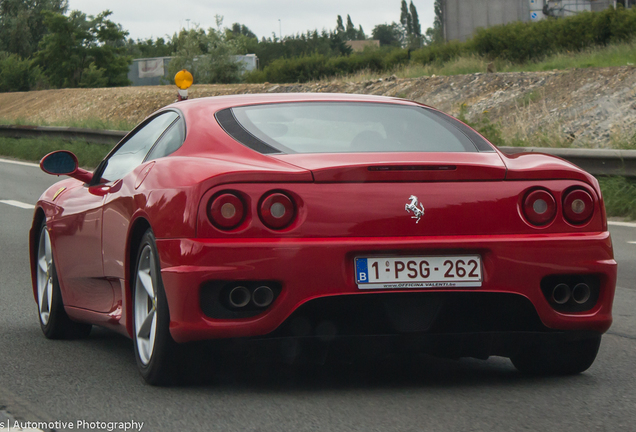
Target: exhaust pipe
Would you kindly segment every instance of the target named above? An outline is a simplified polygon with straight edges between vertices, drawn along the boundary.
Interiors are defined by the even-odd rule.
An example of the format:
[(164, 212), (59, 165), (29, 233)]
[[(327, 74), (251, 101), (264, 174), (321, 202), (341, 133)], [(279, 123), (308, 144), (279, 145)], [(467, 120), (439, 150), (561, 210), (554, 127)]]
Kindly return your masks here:
[(250, 299), (250, 291), (246, 287), (242, 286), (238, 286), (233, 288), (230, 292), (228, 296), (228, 300), (230, 305), (235, 308), (240, 308), (244, 307), (249, 303)]
[(266, 286), (259, 286), (253, 291), (252, 298), (253, 303), (258, 307), (268, 307), (272, 303), (274, 299), (274, 295), (273, 291), (270, 287)]
[(586, 303), (590, 299), (591, 295), (591, 289), (587, 284), (583, 283), (578, 283), (574, 288), (571, 294), (572, 298), (576, 303), (580, 305)]
[(560, 283), (553, 288), (552, 295), (552, 300), (557, 304), (562, 305), (568, 302), (571, 297), (572, 293), (570, 287), (564, 283)]

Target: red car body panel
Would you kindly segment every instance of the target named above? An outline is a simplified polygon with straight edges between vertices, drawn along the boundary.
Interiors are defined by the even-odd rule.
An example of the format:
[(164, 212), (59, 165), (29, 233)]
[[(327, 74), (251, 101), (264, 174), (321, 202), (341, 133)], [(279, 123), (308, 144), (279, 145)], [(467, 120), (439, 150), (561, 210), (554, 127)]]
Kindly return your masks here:
[[(215, 121), (214, 113), (229, 107), (268, 103), (334, 101), (388, 103), (418, 106), (414, 101), (354, 95), (280, 94), (218, 97), (181, 102), (165, 109), (178, 109), (188, 128), (184, 145), (169, 156), (142, 164), (119, 181), (89, 187), (69, 178), (47, 189), (38, 202), (31, 236), (33, 288), (36, 294), (34, 245), (42, 217), (49, 228), (62, 295), (68, 315), (75, 320), (95, 323), (131, 336), (131, 243), (136, 224), (147, 224), (155, 234), (170, 313), (170, 332), (177, 342), (216, 338), (263, 336), (275, 330), (301, 305), (319, 297), (366, 294), (355, 285), (354, 258), (358, 256), (413, 256), (478, 254), (483, 258), (483, 287), (451, 291), (513, 293), (530, 300), (543, 324), (549, 329), (605, 332), (609, 328), (617, 272), (598, 181), (571, 163), (551, 156), (536, 154), (508, 156), (493, 148), (493, 152), (455, 153), (388, 153), (264, 155), (237, 142)], [(201, 311), (200, 286), (211, 280), (270, 280), (279, 282), (283, 289), (270, 308), (255, 317), (236, 319), (212, 319)], [(538, 286), (546, 275), (569, 274), (594, 275), (600, 280), (600, 296), (594, 308), (584, 312), (561, 313), (552, 308)], [(207, 203), (216, 193), (229, 190), (239, 194), (246, 204), (248, 215), (240, 226), (227, 232), (216, 228), (207, 217)], [(258, 216), (259, 199), (269, 191), (284, 191), (296, 201), (298, 217), (284, 230), (269, 230)], [(557, 215), (548, 225), (537, 227), (527, 221), (521, 209), (527, 192), (537, 188), (549, 190), (556, 199)], [(590, 221), (576, 227), (562, 217), (563, 194), (572, 187), (586, 189), (593, 198), (594, 212)], [(419, 196), (426, 211), (421, 223), (416, 223), (404, 209), (410, 194)], [(441, 292), (445, 290), (427, 289), (407, 292)], [(68, 188), (55, 197), (61, 187)]]

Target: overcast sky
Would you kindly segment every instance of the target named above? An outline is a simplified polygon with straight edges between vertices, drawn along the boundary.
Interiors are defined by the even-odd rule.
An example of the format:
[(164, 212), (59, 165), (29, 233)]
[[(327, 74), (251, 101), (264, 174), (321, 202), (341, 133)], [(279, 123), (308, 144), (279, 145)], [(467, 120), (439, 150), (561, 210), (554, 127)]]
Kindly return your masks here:
[[(224, 26), (228, 27), (236, 21), (247, 26), (259, 37), (270, 37), (273, 32), (279, 33), (279, 18), (283, 35), (289, 35), (308, 30), (334, 29), (336, 25), (336, 18), (339, 13), (346, 24), (346, 15), (350, 14), (355, 26), (361, 25), (368, 37), (376, 24), (399, 22), (401, 0), (319, 0), (315, 1), (299, 0), (227, 0), (223, 1), (209, 0), (69, 0), (70, 10), (79, 10), (90, 15), (95, 15), (107, 9), (113, 12), (111, 20), (120, 24), (129, 32), (129, 37), (142, 39), (170, 36), (181, 28), (191, 27), (196, 24), (205, 29), (215, 26), (215, 15), (224, 16)], [(434, 19), (433, 0), (412, 0), (418, 12), (423, 32), (432, 25)]]

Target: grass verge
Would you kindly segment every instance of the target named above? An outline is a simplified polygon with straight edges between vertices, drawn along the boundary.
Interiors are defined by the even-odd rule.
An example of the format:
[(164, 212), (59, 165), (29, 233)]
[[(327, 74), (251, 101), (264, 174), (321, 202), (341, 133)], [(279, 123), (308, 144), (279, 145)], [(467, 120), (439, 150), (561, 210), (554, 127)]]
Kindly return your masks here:
[(600, 177), (598, 178), (603, 194), (607, 215), (611, 217), (625, 217), (633, 220), (636, 219), (636, 179), (631, 179), (623, 177), (613, 177)]
[(66, 141), (58, 139), (43, 138), (29, 139), (24, 139), (4, 138), (0, 137), (0, 155), (23, 160), (37, 162), (44, 156), (49, 153), (56, 150), (68, 150), (74, 153), (78, 158), (80, 166), (88, 168), (93, 168), (97, 166), (110, 150), (111, 146), (90, 144), (83, 141)]
[(617, 43), (601, 47), (592, 47), (579, 52), (563, 52), (548, 56), (538, 61), (528, 62), (519, 64), (504, 60), (497, 59), (493, 61), (475, 54), (461, 56), (446, 62), (436, 62), (425, 65), (417, 63), (411, 63), (397, 68), (390, 72), (378, 72), (362, 71), (355, 74), (344, 76), (336, 80), (359, 82), (378, 79), (394, 73), (399, 78), (416, 78), (424, 76), (446, 76), (479, 73), (487, 73), (490, 65), (491, 71), (502, 72), (534, 72), (571, 69), (578, 68), (630, 66), (636, 65), (636, 41)]
[(0, 125), (18, 125), (41, 126), (58, 126), (102, 130), (108, 130), (131, 131), (137, 124), (122, 120), (114, 121), (112, 120), (105, 120), (97, 118), (92, 118), (81, 120), (77, 120), (69, 119), (68, 121), (60, 122), (48, 122), (41, 120), (27, 120), (23, 118), (12, 119), (0, 118)]

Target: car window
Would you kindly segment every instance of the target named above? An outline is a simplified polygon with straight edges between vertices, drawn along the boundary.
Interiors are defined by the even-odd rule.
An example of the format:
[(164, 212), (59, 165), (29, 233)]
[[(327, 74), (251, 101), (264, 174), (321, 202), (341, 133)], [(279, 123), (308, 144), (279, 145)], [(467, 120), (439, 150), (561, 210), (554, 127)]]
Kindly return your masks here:
[(171, 154), (181, 147), (184, 141), (185, 129), (183, 120), (180, 118), (172, 124), (155, 145), (147, 156), (146, 161), (153, 160), (167, 156)]
[[(324, 102), (312, 103), (284, 103), (237, 107), (230, 109), (233, 115), (231, 119), (239, 123), (243, 130), (248, 131), (251, 141), (244, 142), (240, 137), (234, 137), (250, 147), (252, 142), (257, 140), (279, 153), (347, 153), (370, 152), (475, 152), (479, 149), (473, 140), (449, 119), (440, 118), (432, 109), (395, 104), (375, 103)], [(232, 128), (222, 124), (228, 133), (232, 134)], [(223, 116), (216, 116), (222, 123)]]
[(101, 178), (108, 181), (114, 181), (122, 178), (143, 162), (146, 156), (157, 140), (174, 121), (178, 117), (177, 113), (171, 111), (162, 114), (152, 119), (125, 142), (108, 158), (106, 166), (101, 174)]

